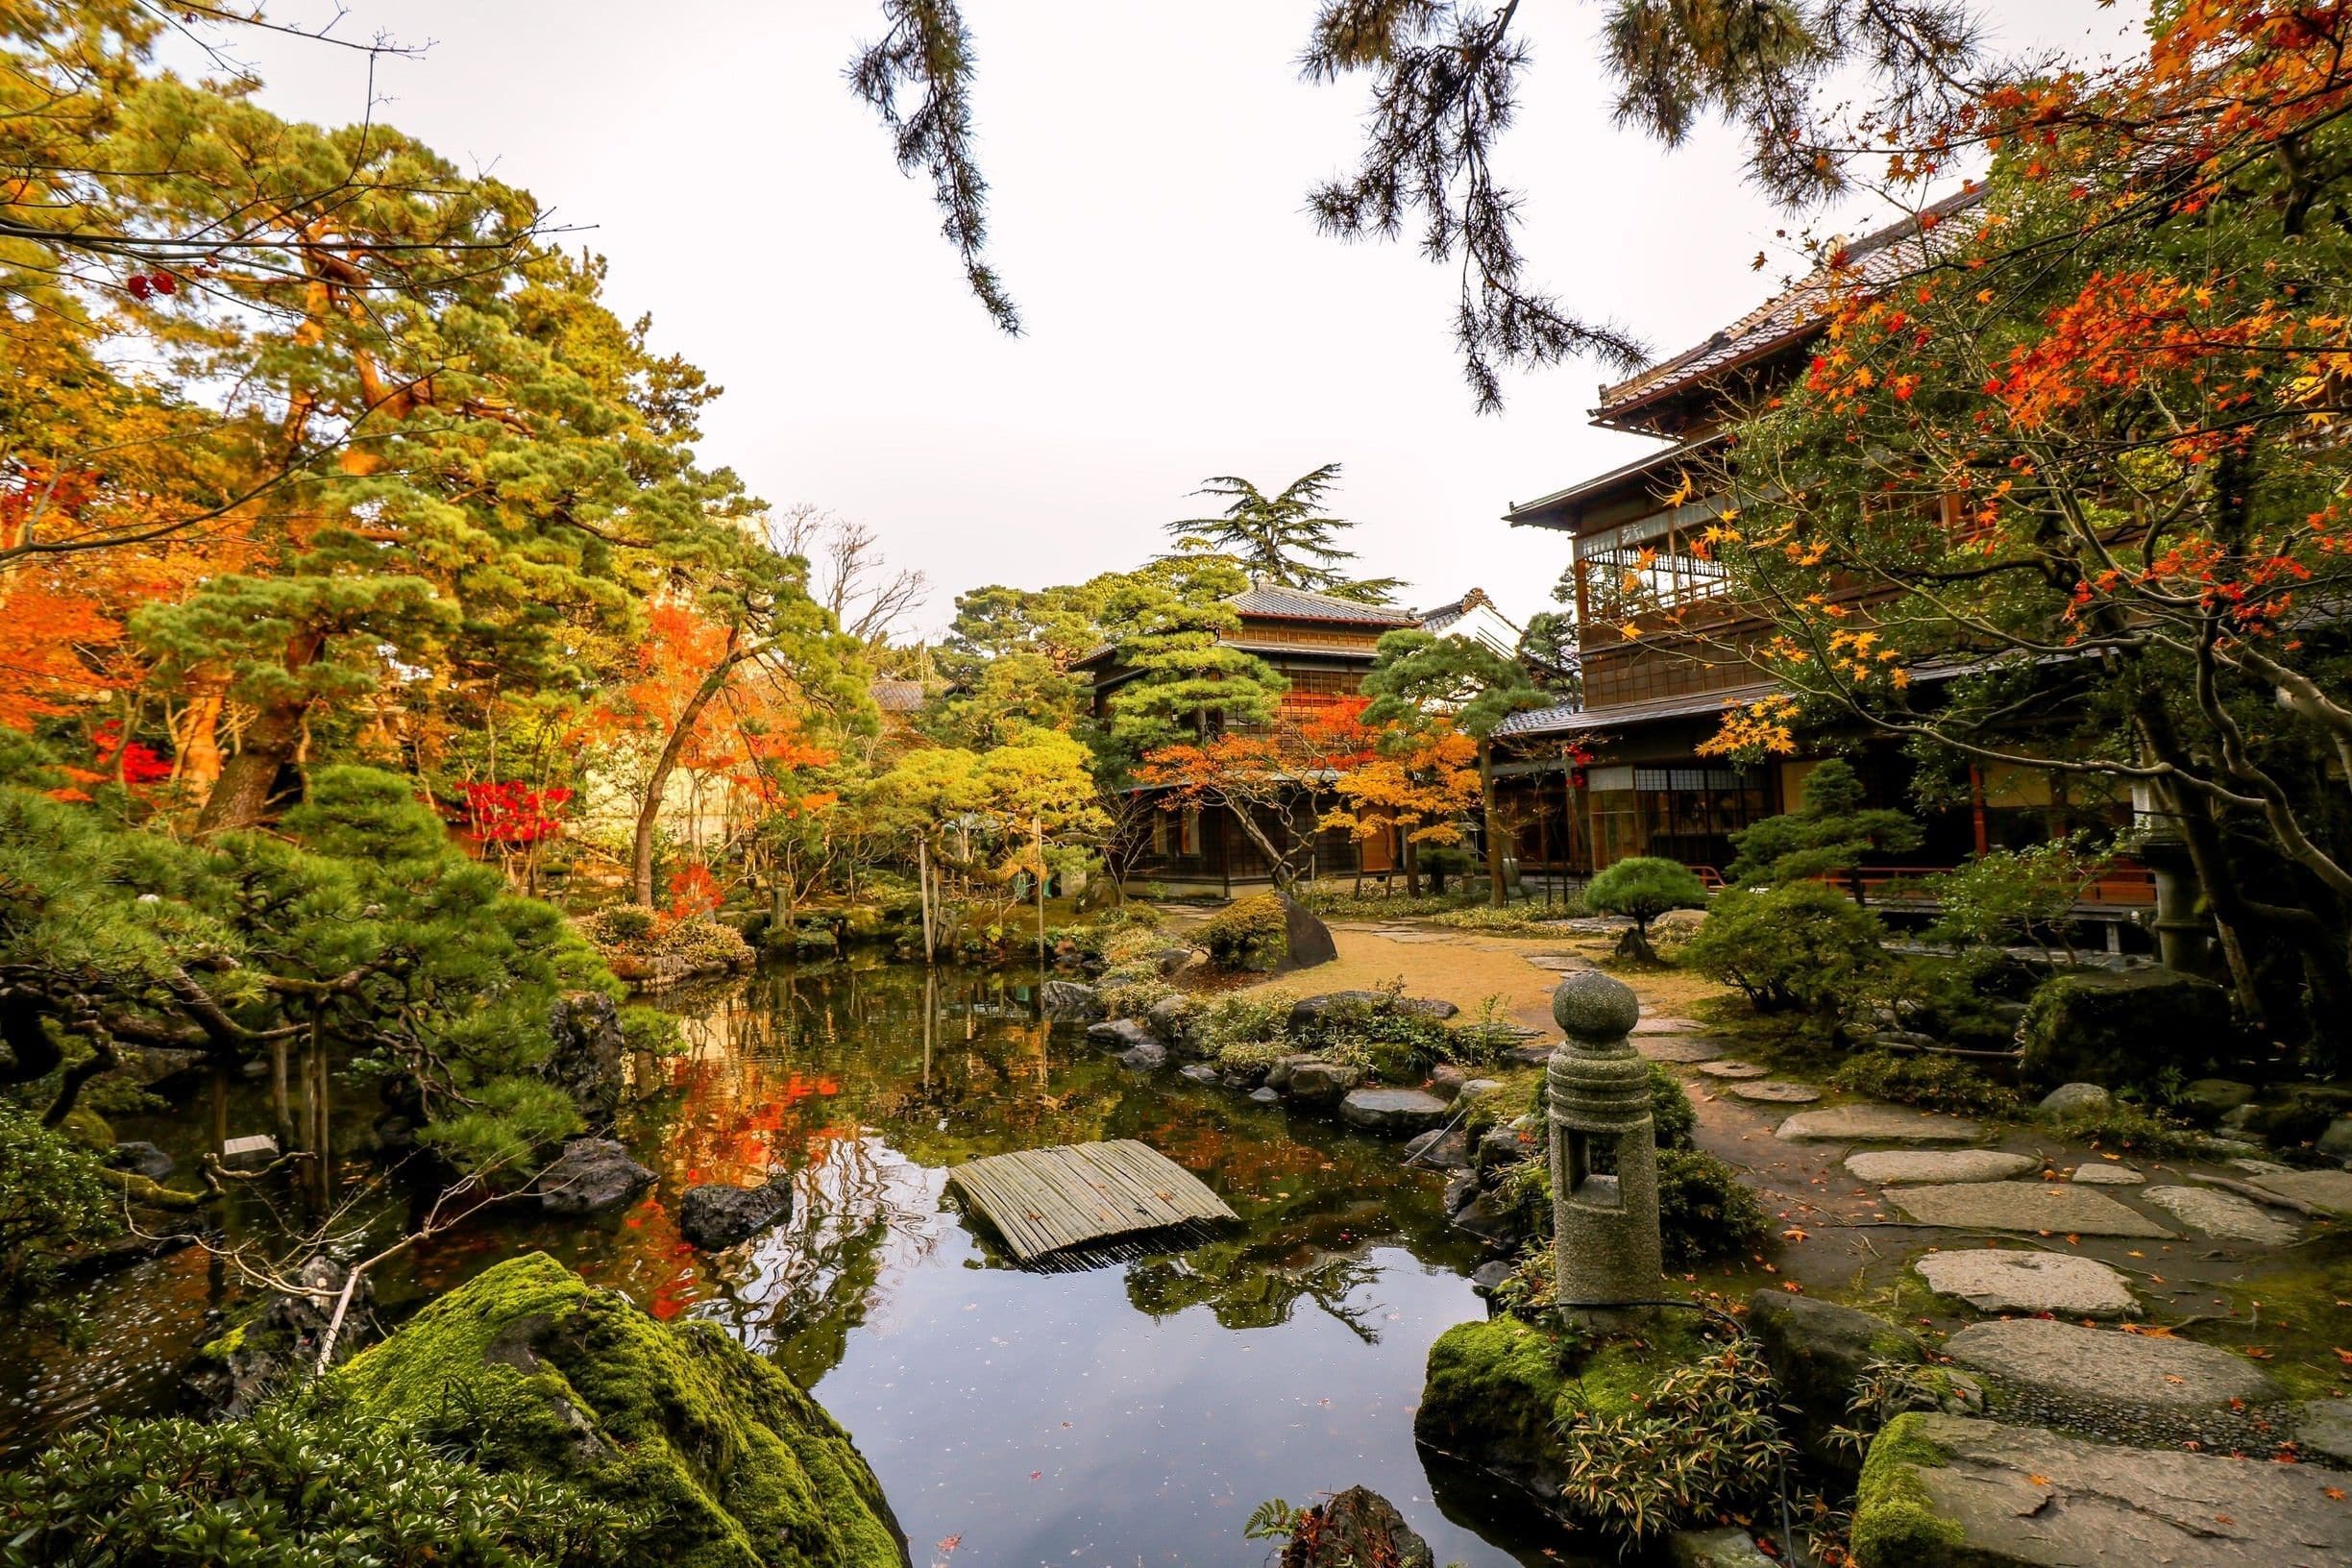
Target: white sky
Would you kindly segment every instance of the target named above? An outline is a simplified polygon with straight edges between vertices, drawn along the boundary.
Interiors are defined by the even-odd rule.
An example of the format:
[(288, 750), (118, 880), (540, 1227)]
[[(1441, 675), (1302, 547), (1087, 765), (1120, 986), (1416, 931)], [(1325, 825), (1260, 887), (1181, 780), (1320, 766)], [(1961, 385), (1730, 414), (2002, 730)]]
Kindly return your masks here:
[[(609, 296), (622, 314), (652, 313), (658, 346), (700, 363), (728, 391), (706, 419), (705, 461), (732, 467), (770, 502), (813, 502), (873, 526), (897, 562), (923, 567), (935, 584), (924, 625), (943, 625), (954, 592), (992, 580), (1033, 587), (1137, 564), (1158, 549), (1203, 477), (1237, 472), (1271, 490), (1326, 460), (1346, 465), (1337, 502), (1367, 572), (1408, 578), (1407, 601), (1432, 605), (1481, 584), (1516, 619), (1543, 608), (1567, 554), (1562, 537), (1501, 524), (1503, 509), (1638, 455), (1650, 442), (1585, 424), (1602, 369), (1589, 362), (1510, 379), (1502, 415), (1474, 414), (1450, 337), (1455, 276), (1402, 245), (1345, 247), (1313, 233), (1304, 193), (1352, 163), (1366, 84), (1308, 86), (1295, 74), (1312, 0), (965, 0), (979, 60), (975, 126), (992, 193), (992, 255), (1024, 315), (1026, 336), (1003, 338), (967, 292), (922, 181), (897, 175), (885, 135), (842, 79), (854, 44), (877, 32), (872, 0), (350, 0), (337, 36), (431, 43), (424, 57), (379, 67), (380, 118), (528, 189), (613, 261)], [(1611, 127), (1594, 56), (1598, 0), (1545, 0), (1521, 11), (1537, 57), (1498, 166), (1526, 198), (1532, 274), (1582, 315), (1618, 320), (1659, 355), (1680, 351), (1748, 309), (1797, 259), (1774, 231), (1794, 225), (1741, 184), (1734, 139), (1711, 129), (1676, 153)], [(366, 89), (357, 56), (319, 45), (238, 41), (277, 112), (329, 123), (356, 119)], [(2146, 11), (2090, 0), (1985, 0), (2003, 45), (2103, 52)], [(324, 17), (323, 0), (281, 0), (273, 17)]]

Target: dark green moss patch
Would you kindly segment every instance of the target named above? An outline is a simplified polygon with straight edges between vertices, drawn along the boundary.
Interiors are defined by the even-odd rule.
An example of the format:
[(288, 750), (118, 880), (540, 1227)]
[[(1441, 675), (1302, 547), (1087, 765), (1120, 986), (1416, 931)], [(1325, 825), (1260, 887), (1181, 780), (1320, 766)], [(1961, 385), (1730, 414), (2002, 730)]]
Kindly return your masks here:
[(1957, 1522), (1937, 1513), (1917, 1472), (1923, 1468), (1942, 1468), (1948, 1457), (1919, 1432), (1922, 1416), (1912, 1411), (1896, 1417), (1879, 1432), (1865, 1462), (1858, 1488), (1850, 1544), (1858, 1568), (1927, 1568), (1945, 1561), (1961, 1543), (1963, 1531)]

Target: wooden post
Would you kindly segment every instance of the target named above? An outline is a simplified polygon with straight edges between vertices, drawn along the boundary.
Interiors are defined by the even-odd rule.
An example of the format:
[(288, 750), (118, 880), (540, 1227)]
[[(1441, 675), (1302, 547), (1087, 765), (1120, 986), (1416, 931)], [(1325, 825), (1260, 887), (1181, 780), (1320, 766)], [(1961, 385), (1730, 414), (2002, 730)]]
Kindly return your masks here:
[(935, 962), (934, 930), (931, 897), (931, 885), (926, 841), (919, 838), (919, 880), (924, 950), (926, 966)]
[(275, 1134), (281, 1154), (291, 1152), (295, 1145), (294, 1126), (290, 1103), (288, 1046), (284, 1037), (281, 1036), (271, 1041), (272, 1105)]
[(1042, 850), (1041, 816), (1033, 815), (1033, 846), (1037, 867), (1036, 872), (1037, 936), (1039, 959), (1042, 967), (1046, 956), (1046, 915), (1045, 866)]

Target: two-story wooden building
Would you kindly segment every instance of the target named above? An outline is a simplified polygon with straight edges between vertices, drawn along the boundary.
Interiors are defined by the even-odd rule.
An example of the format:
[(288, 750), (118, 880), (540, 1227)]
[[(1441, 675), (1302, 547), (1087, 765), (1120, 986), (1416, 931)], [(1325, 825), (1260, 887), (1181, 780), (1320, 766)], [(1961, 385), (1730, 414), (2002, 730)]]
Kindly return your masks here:
[[(1584, 873), (1641, 853), (1719, 870), (1729, 858), (1733, 831), (1796, 805), (1810, 757), (1745, 768), (1698, 753), (1728, 706), (1768, 695), (1773, 684), (1737, 650), (1765, 628), (1743, 617), (1725, 596), (1723, 570), (1700, 542), (1728, 502), (1705, 492), (1722, 463), (1726, 429), (1739, 410), (1801, 375), (1823, 325), (1829, 276), (1817, 272), (1703, 342), (1603, 391), (1593, 423), (1659, 440), (1655, 451), (1506, 512), (1509, 525), (1553, 529), (1566, 536), (1581, 661), (1582, 702), (1515, 715), (1502, 726), (1498, 771), (1522, 866)], [(2040, 771), (1988, 770), (1974, 775), (1968, 808), (1928, 818), (1921, 865), (1949, 865), (1972, 851), (2037, 842), (2053, 832), (2118, 821), (2122, 808), (2109, 799), (2069, 801), (2059, 781)], [(1974, 202), (1965, 193), (1928, 209), (1929, 224), (1908, 218), (1845, 246), (1846, 280), (1894, 282), (1927, 261), (1925, 232)], [(1840, 748), (1860, 772), (1875, 804), (1905, 807), (1912, 769), (1896, 746), (1872, 742)]]

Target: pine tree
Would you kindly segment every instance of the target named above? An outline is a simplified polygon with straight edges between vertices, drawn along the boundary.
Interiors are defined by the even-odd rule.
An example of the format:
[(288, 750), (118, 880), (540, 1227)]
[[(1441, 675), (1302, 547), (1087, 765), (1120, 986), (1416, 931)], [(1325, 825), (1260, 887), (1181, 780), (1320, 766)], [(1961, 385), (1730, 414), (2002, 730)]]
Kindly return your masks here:
[(1388, 603), (1400, 582), (1395, 578), (1352, 579), (1336, 567), (1357, 557), (1335, 542), (1342, 531), (1357, 526), (1353, 522), (1319, 513), (1340, 474), (1340, 464), (1331, 462), (1303, 475), (1271, 498), (1249, 480), (1233, 475), (1210, 478), (1196, 493), (1228, 502), (1220, 516), (1181, 520), (1165, 526), (1185, 551), (1207, 549), (1232, 557), (1255, 580), (1277, 586), (1316, 591), (1367, 603)]

